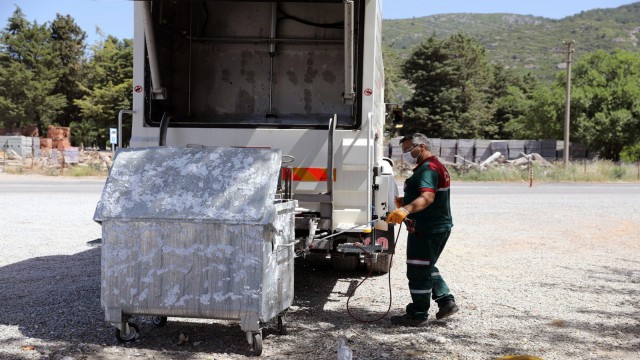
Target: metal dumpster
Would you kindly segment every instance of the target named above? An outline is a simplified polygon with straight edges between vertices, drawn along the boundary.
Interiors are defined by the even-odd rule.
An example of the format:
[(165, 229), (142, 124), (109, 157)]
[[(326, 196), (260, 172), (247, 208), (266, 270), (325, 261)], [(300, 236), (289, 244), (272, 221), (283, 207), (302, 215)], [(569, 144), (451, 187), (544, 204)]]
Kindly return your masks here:
[(282, 316), (293, 300), (294, 228), (295, 200), (276, 200), (276, 190), (281, 167), (280, 150), (212, 147), (157, 147), (118, 151), (93, 219), (102, 224), (101, 303), (107, 321), (116, 326), (116, 337), (122, 341), (131, 341), (139, 335), (136, 324), (128, 322), (129, 315), (148, 315), (165, 321), (168, 316), (238, 320), (253, 350), (259, 354), (262, 349), (261, 322), (266, 322), (278, 316), (278, 327), (284, 327)]

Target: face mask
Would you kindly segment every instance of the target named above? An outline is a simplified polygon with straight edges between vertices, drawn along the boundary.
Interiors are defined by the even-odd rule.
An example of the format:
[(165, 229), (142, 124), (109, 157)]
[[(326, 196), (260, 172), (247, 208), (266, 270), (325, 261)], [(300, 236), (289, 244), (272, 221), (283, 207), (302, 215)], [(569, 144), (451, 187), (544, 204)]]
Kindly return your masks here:
[(402, 155), (404, 164), (405, 163), (411, 165), (416, 165), (417, 163), (417, 157), (414, 158), (411, 154), (411, 152), (407, 152), (409, 153), (403, 153)]

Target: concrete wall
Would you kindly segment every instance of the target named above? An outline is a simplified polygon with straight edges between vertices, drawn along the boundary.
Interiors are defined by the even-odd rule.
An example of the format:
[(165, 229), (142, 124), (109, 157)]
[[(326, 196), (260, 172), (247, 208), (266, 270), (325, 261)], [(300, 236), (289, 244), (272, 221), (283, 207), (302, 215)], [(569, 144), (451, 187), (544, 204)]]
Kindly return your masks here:
[[(432, 146), (432, 153), (438, 156), (443, 160), (454, 163), (461, 163), (464, 161), (460, 158), (478, 163), (485, 160), (495, 152), (499, 152), (507, 159), (512, 160), (520, 157), (522, 153), (526, 154), (537, 153), (549, 161), (563, 160), (564, 142), (559, 140), (497, 140), (475, 139), (449, 139), (431, 138)], [(580, 160), (593, 158), (594, 154), (587, 149), (584, 145), (576, 143), (570, 143), (570, 159)], [(395, 137), (389, 140), (392, 152), (391, 157), (394, 161), (398, 161), (401, 157), (401, 148), (399, 144), (400, 137)], [(385, 156), (388, 156), (389, 148), (387, 145)]]
[[(33, 155), (34, 143), (34, 138), (31, 137), (19, 136), (0, 136), (0, 151), (5, 152), (9, 150), (14, 150), (23, 160), (29, 155)], [(39, 137), (37, 141), (37, 148), (39, 151), (39, 144), (40, 146)]]

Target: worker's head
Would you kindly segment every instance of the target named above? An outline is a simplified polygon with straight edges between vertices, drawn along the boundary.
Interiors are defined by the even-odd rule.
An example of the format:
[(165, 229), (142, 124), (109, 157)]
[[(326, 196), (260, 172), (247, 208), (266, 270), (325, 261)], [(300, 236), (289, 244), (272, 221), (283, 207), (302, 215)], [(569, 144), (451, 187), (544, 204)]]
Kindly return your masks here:
[(400, 139), (400, 147), (401, 145), (404, 161), (411, 163), (418, 163), (423, 160), (427, 158), (432, 156), (431, 151), (431, 147), (429, 139), (424, 135), (420, 133), (413, 133), (415, 134), (408, 135)]

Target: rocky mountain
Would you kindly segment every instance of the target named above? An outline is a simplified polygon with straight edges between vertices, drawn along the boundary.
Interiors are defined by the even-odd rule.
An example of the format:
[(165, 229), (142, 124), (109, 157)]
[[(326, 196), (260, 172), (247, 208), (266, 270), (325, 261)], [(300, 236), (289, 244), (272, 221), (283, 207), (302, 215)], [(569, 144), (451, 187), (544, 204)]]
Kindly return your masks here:
[[(529, 72), (543, 79), (551, 79), (565, 68), (568, 48), (563, 42), (573, 41), (574, 59), (579, 59), (581, 55), (600, 49), (610, 51), (616, 48), (640, 52), (640, 2), (614, 8), (590, 10), (558, 20), (527, 15), (506, 14), (477, 14), (461, 13), (436, 15), (416, 18), (387, 20), (383, 21), (383, 44), (397, 54), (400, 59), (407, 58), (411, 52), (412, 48), (433, 34), (439, 37), (447, 37), (456, 33), (463, 33), (477, 40), (486, 47), (488, 56), (492, 61), (525, 72)], [(393, 63), (386, 66), (399, 66)]]

